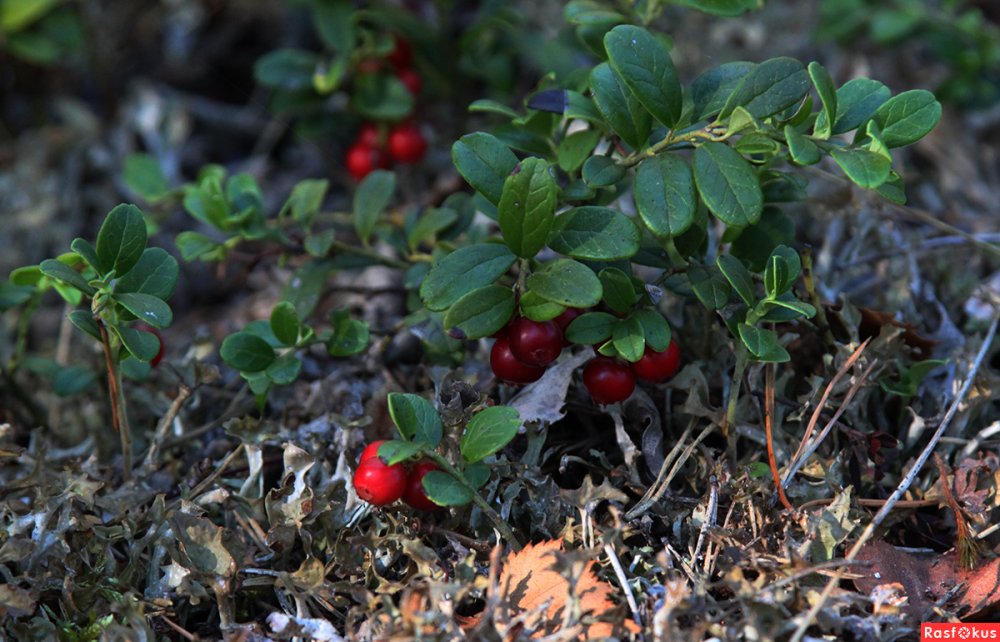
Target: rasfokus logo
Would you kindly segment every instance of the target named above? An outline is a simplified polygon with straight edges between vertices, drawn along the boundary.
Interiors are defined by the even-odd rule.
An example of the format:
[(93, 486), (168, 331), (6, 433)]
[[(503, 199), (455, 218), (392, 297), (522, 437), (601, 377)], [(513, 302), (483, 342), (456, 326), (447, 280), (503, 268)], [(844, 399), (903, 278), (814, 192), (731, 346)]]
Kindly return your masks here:
[(921, 642), (940, 640), (973, 641), (978, 640), (1000, 640), (1000, 623), (921, 623), (920, 628), (920, 638)]

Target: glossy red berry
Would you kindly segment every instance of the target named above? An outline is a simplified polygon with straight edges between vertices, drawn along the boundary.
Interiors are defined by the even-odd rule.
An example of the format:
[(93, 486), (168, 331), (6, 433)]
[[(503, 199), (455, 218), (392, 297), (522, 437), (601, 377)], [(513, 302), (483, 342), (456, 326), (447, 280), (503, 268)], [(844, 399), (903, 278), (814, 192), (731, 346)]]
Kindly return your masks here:
[(396, 126), (390, 131), (387, 143), (389, 154), (395, 161), (402, 163), (415, 163), (420, 161), (424, 156), (427, 150), (427, 142), (419, 128), (414, 123), (403, 123)]
[(375, 123), (369, 122), (364, 122), (358, 131), (358, 135), (356, 141), (356, 145), (377, 149), (380, 147), (380, 133), (379, 128)]
[(538, 322), (522, 317), (513, 321), (508, 335), (510, 344), (510, 349), (515, 358), (528, 365), (544, 367), (553, 362), (558, 357), (562, 350), (564, 337), (562, 331), (554, 321)]
[(531, 383), (541, 378), (545, 371), (544, 367), (531, 366), (524, 363), (515, 358), (511, 351), (508, 337), (504, 337), (495, 342), (490, 354), (490, 365), (495, 376), (500, 380), (506, 383), (516, 385)]
[(389, 63), (398, 68), (408, 67), (412, 64), (413, 56), (412, 47), (407, 39), (398, 35), (394, 35), (394, 49), (386, 58)]
[(165, 344), (162, 335), (159, 330), (147, 324), (141, 322), (134, 325), (133, 329), (150, 333), (156, 336), (159, 342), (159, 349), (157, 353), (149, 362), (150, 366), (154, 368), (160, 363), (164, 355), (165, 349)]
[(376, 148), (358, 143), (353, 146), (348, 150), (345, 161), (345, 164), (350, 174), (357, 180), (361, 180), (377, 168), (385, 166), (385, 161), (384, 156), (381, 151)]
[(367, 460), (377, 456), (379, 447), (386, 441), (384, 440), (379, 440), (369, 444), (363, 451), (359, 460), (359, 464), (364, 462)]
[(378, 506), (389, 504), (401, 498), (406, 488), (408, 477), (407, 469), (402, 464), (386, 465), (379, 457), (372, 457), (359, 464), (353, 478), (355, 490), (359, 497), (369, 503)]
[(429, 472), (439, 469), (433, 462), (422, 461), (414, 465), (411, 471), (407, 482), (407, 486), (402, 497), (404, 502), (416, 509), (426, 511), (431, 511), (438, 510), (440, 507), (429, 499), (422, 484), (424, 476)]
[(583, 372), (583, 382), (593, 401), (600, 405), (604, 405), (624, 401), (631, 395), (635, 388), (635, 378), (629, 366), (610, 358), (601, 356), (590, 360), (586, 365)]
[(418, 96), (422, 87), (422, 79), (418, 72), (417, 72), (411, 68), (401, 68), (396, 73), (396, 77), (404, 84), (411, 95)]
[(674, 376), (680, 368), (680, 350), (678, 344), (672, 339), (666, 350), (659, 352), (647, 347), (642, 358), (638, 361), (632, 364), (632, 369), (636, 377), (645, 381), (654, 382), (662, 382)]

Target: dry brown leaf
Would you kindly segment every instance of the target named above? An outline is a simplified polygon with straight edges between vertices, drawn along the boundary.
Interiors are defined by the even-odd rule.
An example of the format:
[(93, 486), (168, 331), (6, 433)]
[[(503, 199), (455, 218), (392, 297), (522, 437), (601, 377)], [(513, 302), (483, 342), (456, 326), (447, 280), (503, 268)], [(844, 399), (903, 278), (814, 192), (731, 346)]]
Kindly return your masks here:
[[(535, 630), (533, 637), (541, 637), (560, 630), (569, 592), (569, 581), (552, 568), (556, 561), (555, 553), (562, 551), (562, 540), (549, 540), (527, 546), (521, 551), (510, 556), (501, 572), (499, 584), (501, 593), (513, 609), (521, 614), (536, 611), (536, 615), (525, 622)], [(610, 585), (597, 579), (593, 571), (594, 562), (588, 563), (576, 586), (576, 594), (580, 600), (582, 612), (600, 616), (618, 608), (611, 600), (613, 590)], [(583, 639), (612, 636), (618, 627), (610, 623), (595, 622), (583, 631)], [(632, 632), (637, 632), (640, 628), (631, 620), (620, 615), (622, 626)]]

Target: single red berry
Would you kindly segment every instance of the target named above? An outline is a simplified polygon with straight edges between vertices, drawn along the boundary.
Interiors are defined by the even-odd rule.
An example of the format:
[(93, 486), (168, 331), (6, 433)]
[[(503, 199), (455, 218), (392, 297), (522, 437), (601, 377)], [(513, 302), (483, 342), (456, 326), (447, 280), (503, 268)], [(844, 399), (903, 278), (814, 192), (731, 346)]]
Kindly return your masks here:
[(381, 137), (378, 125), (372, 122), (364, 122), (358, 131), (358, 135), (355, 144), (361, 146), (378, 149), (380, 147)]
[(165, 344), (162, 335), (159, 330), (145, 323), (140, 323), (134, 324), (133, 329), (150, 333), (156, 336), (159, 343), (159, 348), (157, 353), (149, 362), (150, 366), (154, 368), (160, 363), (164, 355), (165, 349)]
[(583, 383), (594, 402), (603, 405), (624, 401), (631, 395), (635, 388), (635, 378), (629, 366), (610, 358), (599, 356), (589, 361), (586, 365), (583, 372)]
[(491, 351), (490, 362), (493, 373), (497, 378), (506, 383), (516, 385), (531, 383), (541, 378), (545, 371), (544, 367), (531, 366), (524, 363), (515, 358), (511, 351), (508, 337), (504, 337), (495, 342)]
[(402, 497), (404, 502), (416, 509), (426, 511), (431, 511), (438, 510), (440, 507), (429, 499), (422, 484), (424, 476), (429, 472), (438, 470), (438, 468), (434, 463), (427, 461), (421, 461), (414, 465), (411, 471), (407, 482), (407, 486)]
[(641, 359), (631, 365), (635, 376), (645, 381), (654, 382), (662, 382), (674, 376), (680, 368), (680, 350), (678, 345), (675, 341), (671, 340), (666, 350), (658, 352), (647, 346)]
[(415, 163), (420, 161), (424, 156), (427, 150), (427, 142), (420, 130), (415, 124), (409, 122), (396, 125), (389, 133), (387, 146), (390, 156), (396, 161), (402, 163)]
[(397, 70), (396, 77), (404, 84), (411, 95), (418, 96), (422, 87), (422, 79), (418, 72), (408, 67)]
[[(585, 312), (585, 310), (577, 308), (566, 308), (560, 315), (553, 319), (553, 320), (564, 334), (571, 322)], [(563, 346), (567, 346), (571, 343), (564, 335)]]
[(401, 464), (387, 465), (379, 457), (371, 457), (360, 464), (354, 474), (353, 481), (355, 489), (359, 497), (369, 503), (378, 506), (389, 504), (401, 498), (406, 488), (408, 476), (406, 468)]
[(528, 365), (544, 367), (553, 362), (559, 355), (563, 346), (563, 333), (557, 324), (552, 321), (538, 322), (522, 317), (513, 321), (509, 333), (510, 348), (515, 358)]
[(359, 460), (359, 464), (371, 458), (377, 457), (379, 447), (386, 441), (384, 440), (379, 440), (369, 444), (363, 451)]
[(412, 65), (413, 56), (412, 47), (407, 39), (397, 34), (394, 37), (394, 49), (386, 58), (388, 62), (397, 68), (403, 68)]
[(385, 158), (383, 153), (376, 148), (358, 143), (349, 148), (345, 160), (345, 164), (350, 174), (357, 180), (361, 180), (377, 168), (385, 166)]
[(380, 72), (382, 66), (378, 59), (367, 58), (359, 62), (356, 68), (356, 73), (360, 75), (367, 75), (376, 74)]

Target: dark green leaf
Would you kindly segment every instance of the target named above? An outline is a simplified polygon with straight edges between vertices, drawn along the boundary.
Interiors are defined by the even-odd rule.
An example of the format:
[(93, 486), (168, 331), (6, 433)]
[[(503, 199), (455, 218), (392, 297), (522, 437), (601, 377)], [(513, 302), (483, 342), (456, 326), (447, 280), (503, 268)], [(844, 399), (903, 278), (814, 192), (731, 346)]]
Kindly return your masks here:
[(456, 222), (459, 216), (456, 211), (449, 208), (428, 208), (422, 212), (408, 235), (407, 242), (411, 249), (416, 249), (422, 242), (431, 241), (440, 232)]
[(332, 49), (342, 54), (348, 54), (354, 49), (354, 25), (353, 16), (354, 10), (353, 3), (343, 0), (319, 0), (313, 4), (313, 25), (323, 42)]
[(633, 221), (623, 214), (614, 209), (594, 206), (572, 208), (556, 217), (551, 236), (548, 243), (549, 247), (559, 253), (581, 259), (606, 260), (629, 258), (637, 252), (641, 235), (640, 231)]
[(689, 269), (687, 273), (692, 288), (697, 298), (710, 310), (718, 310), (727, 304), (732, 290), (730, 285), (726, 278), (717, 270), (696, 266)]
[(172, 321), (172, 312), (168, 304), (158, 297), (147, 294), (126, 292), (114, 294), (114, 299), (121, 305), (139, 319), (156, 328), (166, 328)]
[(782, 244), (790, 244), (794, 241), (795, 231), (794, 222), (779, 208), (772, 206), (768, 206), (764, 210), (760, 220), (757, 224), (744, 228), (741, 234), (730, 246), (730, 254), (739, 259), (754, 272), (762, 272), (765, 268), (767, 260), (775, 247)]
[(458, 328), (466, 339), (477, 339), (493, 335), (505, 325), (512, 315), (515, 307), (515, 298), (511, 288), (498, 285), (488, 285), (467, 293), (452, 305), (445, 315), (444, 320), (445, 329)]
[(273, 307), (270, 317), (270, 327), (275, 337), (285, 346), (293, 346), (297, 343), (300, 332), (300, 323), (299, 318), (294, 306), (289, 301), (281, 301)]
[(446, 256), (437, 263), (421, 284), (420, 295), (428, 309), (435, 311), (444, 310), (451, 306), (460, 298), (471, 291), (492, 283), (506, 272), (517, 258), (504, 244), (474, 244), (457, 250)]
[[(853, 130), (870, 118), (881, 105), (890, 98), (891, 92), (883, 83), (866, 78), (857, 78), (849, 81), (839, 88), (836, 93), (838, 107), (836, 120), (831, 130), (831, 134), (839, 134)], [(817, 119), (815, 128), (821, 130), (825, 128), (825, 114), (821, 112)]]
[(468, 465), (464, 468), (463, 473), (467, 481), (473, 488), (478, 489), (482, 487), (489, 480), (490, 472), (489, 466), (482, 462), (477, 462)]
[(740, 61), (736, 61), (723, 64), (708, 71), (699, 76), (692, 84), (690, 90), (693, 120), (698, 121), (714, 115), (720, 111), (725, 106), (726, 100), (755, 67), (755, 63)]
[(100, 329), (92, 314), (89, 310), (73, 310), (68, 316), (73, 325), (99, 341), (102, 340)]
[(144, 331), (122, 326), (111, 326), (112, 331), (119, 337), (126, 350), (134, 357), (140, 361), (145, 362), (151, 361), (159, 353), (160, 347), (160, 341), (157, 336), (150, 332)]
[(97, 259), (100, 263), (100, 270), (104, 275), (113, 270), (120, 276), (125, 274), (136, 264), (146, 247), (147, 233), (145, 221), (142, 213), (135, 205), (121, 204), (112, 209), (105, 219), (99, 231), (96, 246)]
[(613, 311), (624, 313), (631, 309), (637, 303), (637, 295), (631, 279), (627, 274), (616, 268), (607, 268), (600, 271), (598, 275), (602, 285), (604, 300)]
[(130, 154), (126, 159), (123, 177), (129, 188), (139, 196), (151, 202), (159, 201), (170, 193), (170, 186), (156, 158), (149, 154), (142, 153)]
[(255, 373), (264, 371), (276, 358), (275, 352), (268, 343), (261, 338), (247, 332), (238, 332), (225, 337), (220, 349), (220, 355), (227, 364), (243, 373)]
[(667, 47), (646, 29), (631, 25), (619, 25), (605, 35), (604, 41), (610, 65), (647, 111), (668, 127), (673, 127), (680, 118), (682, 107), (682, 93), (679, 81)]
[(589, 267), (571, 259), (559, 259), (548, 263), (528, 277), (527, 282), (528, 289), (548, 300), (566, 307), (588, 308), (595, 305), (600, 301), (602, 290), (599, 279)]
[(645, 338), (643, 325), (634, 317), (617, 320), (612, 330), (612, 338), (615, 349), (622, 358), (630, 362), (635, 362), (643, 357), (645, 346)]
[(754, 292), (751, 275), (740, 260), (728, 254), (722, 254), (718, 256), (716, 263), (719, 269), (724, 276), (746, 305), (753, 306), (756, 298)]
[(433, 405), (426, 399), (416, 394), (392, 392), (388, 396), (388, 405), (391, 418), (401, 434), (405, 439), (426, 444), (431, 448), (436, 448), (443, 436), (443, 428), (441, 420)]
[(722, 117), (729, 116), (737, 106), (742, 106), (752, 115), (757, 118), (764, 118), (780, 112), (801, 100), (809, 90), (810, 80), (807, 72), (800, 61), (788, 57), (780, 57), (767, 60), (754, 67), (728, 98), (721, 112)]
[(394, 173), (386, 170), (375, 170), (365, 177), (355, 192), (353, 202), (353, 214), (354, 226), (363, 242), (367, 243), (379, 217), (388, 205), (393, 195), (396, 178)]
[(66, 397), (81, 393), (93, 385), (97, 378), (96, 374), (88, 368), (81, 366), (69, 366), (71, 367), (60, 368), (55, 374), (52, 379), (52, 389), (55, 394), (61, 397)]
[(686, 6), (714, 15), (729, 17), (735, 17), (752, 10), (759, 8), (761, 5), (760, 0), (679, 0), (679, 4)]
[(703, 201), (713, 214), (728, 225), (746, 226), (755, 223), (759, 220), (763, 206), (763, 197), (758, 179), (749, 163), (735, 151), (723, 143), (709, 142), (697, 148), (694, 153), (694, 173), (696, 185)]
[(6, 281), (0, 281), (0, 311), (5, 311), (13, 308), (29, 300), (36, 290), (35, 286), (27, 285), (19, 285)]
[(335, 229), (327, 229), (320, 232), (309, 234), (303, 239), (303, 247), (309, 255), (318, 258), (322, 258), (328, 255), (336, 236)]
[(757, 361), (780, 363), (790, 361), (790, 356), (784, 347), (780, 345), (777, 334), (770, 330), (749, 325), (741, 322), (738, 326), (740, 338), (749, 351)]
[(565, 137), (559, 144), (557, 155), (557, 161), (560, 168), (564, 171), (570, 173), (577, 171), (589, 156), (601, 138), (601, 133), (593, 128), (588, 130), (577, 131)]
[(95, 291), (78, 272), (64, 263), (55, 259), (45, 259), (39, 266), (42, 274), (71, 286), (88, 295), (92, 295)]
[(268, 53), (258, 59), (254, 66), (254, 75), (259, 83), (268, 87), (289, 90), (298, 90), (311, 88), (313, 76), (319, 61), (317, 55), (308, 51), (293, 49), (279, 49)]
[(293, 219), (301, 225), (310, 225), (321, 206), (330, 182), (325, 179), (307, 179), (301, 181), (294, 186), (288, 199), (281, 211), (290, 211)]
[(388, 465), (394, 465), (403, 462), (412, 458), (424, 450), (426, 446), (423, 442), (419, 442), (398, 440), (389, 440), (380, 445), (378, 449), (377, 455), (382, 461)]
[(71, 242), (70, 246), (71, 250), (81, 257), (86, 263), (96, 271), (100, 271), (100, 262), (96, 254), (96, 250), (92, 244), (84, 239), (77, 237)]
[(221, 248), (220, 244), (205, 236), (197, 232), (189, 231), (184, 231), (177, 235), (175, 242), (183, 257), (187, 262), (204, 256), (209, 253)]
[(566, 339), (573, 343), (587, 345), (594, 345), (604, 341), (610, 337), (614, 326), (618, 319), (614, 316), (605, 312), (587, 312), (572, 321), (566, 330)]
[(817, 122), (813, 132), (816, 137), (824, 140), (829, 138), (831, 134), (832, 124), (836, 122), (838, 108), (836, 91), (829, 73), (822, 65), (814, 61), (809, 63), (807, 70), (819, 97), (823, 108), (822, 112), (824, 116), (823, 123)]
[(586, 184), (592, 187), (610, 187), (620, 181), (626, 175), (626, 169), (612, 158), (608, 156), (594, 156), (587, 159), (583, 164), (582, 177)]
[(798, 132), (789, 125), (785, 125), (784, 131), (790, 154), (792, 159), (796, 164), (804, 166), (817, 163), (820, 159), (820, 150), (809, 138)]
[(653, 350), (661, 352), (668, 348), (672, 337), (672, 332), (668, 322), (658, 311), (648, 308), (643, 308), (635, 312), (633, 316), (640, 324), (642, 328), (646, 344)]
[(775, 248), (766, 266), (764, 278), (765, 288), (770, 298), (775, 298), (787, 292), (794, 284), (801, 272), (801, 262), (797, 252), (786, 246), (782, 245)]
[(514, 408), (509, 406), (492, 406), (474, 415), (465, 428), (460, 441), (460, 451), (466, 462), (473, 463), (481, 460), (496, 452), (507, 445), (517, 434), (522, 424), (518, 411)]
[(529, 290), (522, 295), (518, 303), (522, 315), (525, 317), (534, 321), (545, 321), (553, 319), (561, 314), (566, 308), (558, 304), (547, 301)]
[(830, 153), (833, 158), (851, 180), (861, 187), (871, 189), (876, 188), (888, 180), (891, 167), (891, 161), (880, 154), (862, 149), (835, 149)]
[(166, 301), (173, 292), (178, 278), (179, 268), (176, 259), (161, 248), (147, 248), (142, 254), (137, 263), (123, 276), (117, 282), (115, 288), (116, 292), (129, 292), (150, 295)]
[(508, 106), (494, 100), (486, 99), (479, 99), (470, 104), (468, 108), (469, 112), (482, 112), (498, 114), (513, 119), (517, 118), (521, 115), (516, 111)]
[(380, 74), (366, 74), (355, 78), (351, 98), (351, 107), (361, 116), (372, 121), (399, 121), (411, 114), (413, 110), (414, 98), (407, 87), (397, 77)]
[(682, 158), (671, 154), (662, 154), (641, 163), (635, 176), (634, 194), (637, 208), (640, 216), (651, 232), (662, 237), (671, 237), (679, 235), (689, 228), (693, 221), (696, 205), (694, 181), (690, 167)]
[(498, 220), (504, 242), (517, 255), (524, 258), (531, 258), (545, 246), (552, 229), (556, 205), (557, 187), (548, 162), (539, 158), (531, 157), (523, 161), (517, 170), (505, 180), (503, 191), (498, 207)]
[(336, 310), (329, 315), (333, 331), (326, 344), (328, 354), (335, 357), (344, 357), (356, 355), (363, 351), (368, 347), (370, 340), (370, 332), (367, 324), (362, 321), (351, 318), (346, 310)]
[(454, 165), (469, 184), (495, 205), (499, 204), (502, 194), (505, 180), (517, 164), (517, 159), (510, 149), (494, 136), (481, 132), (478, 132), (461, 137), (452, 147), (452, 157)]
[(612, 70), (608, 63), (601, 63), (592, 70), (590, 77), (590, 86), (594, 101), (610, 127), (630, 146), (637, 149), (644, 145), (651, 129), (652, 121), (650, 115)]
[(915, 142), (927, 135), (937, 124), (941, 116), (941, 105), (928, 90), (910, 90), (889, 99), (876, 110), (872, 118), (882, 131), (882, 139), (889, 148), (901, 147)]
[(428, 498), (433, 502), (441, 506), (462, 506), (472, 501), (473, 496), (467, 488), (449, 474), (441, 471), (430, 471), (423, 477), (422, 484)]
[(293, 383), (297, 378), (302, 366), (302, 362), (295, 354), (290, 352), (283, 355), (274, 360), (266, 369), (265, 373), (270, 380), (275, 384), (280, 385), (287, 385)]

